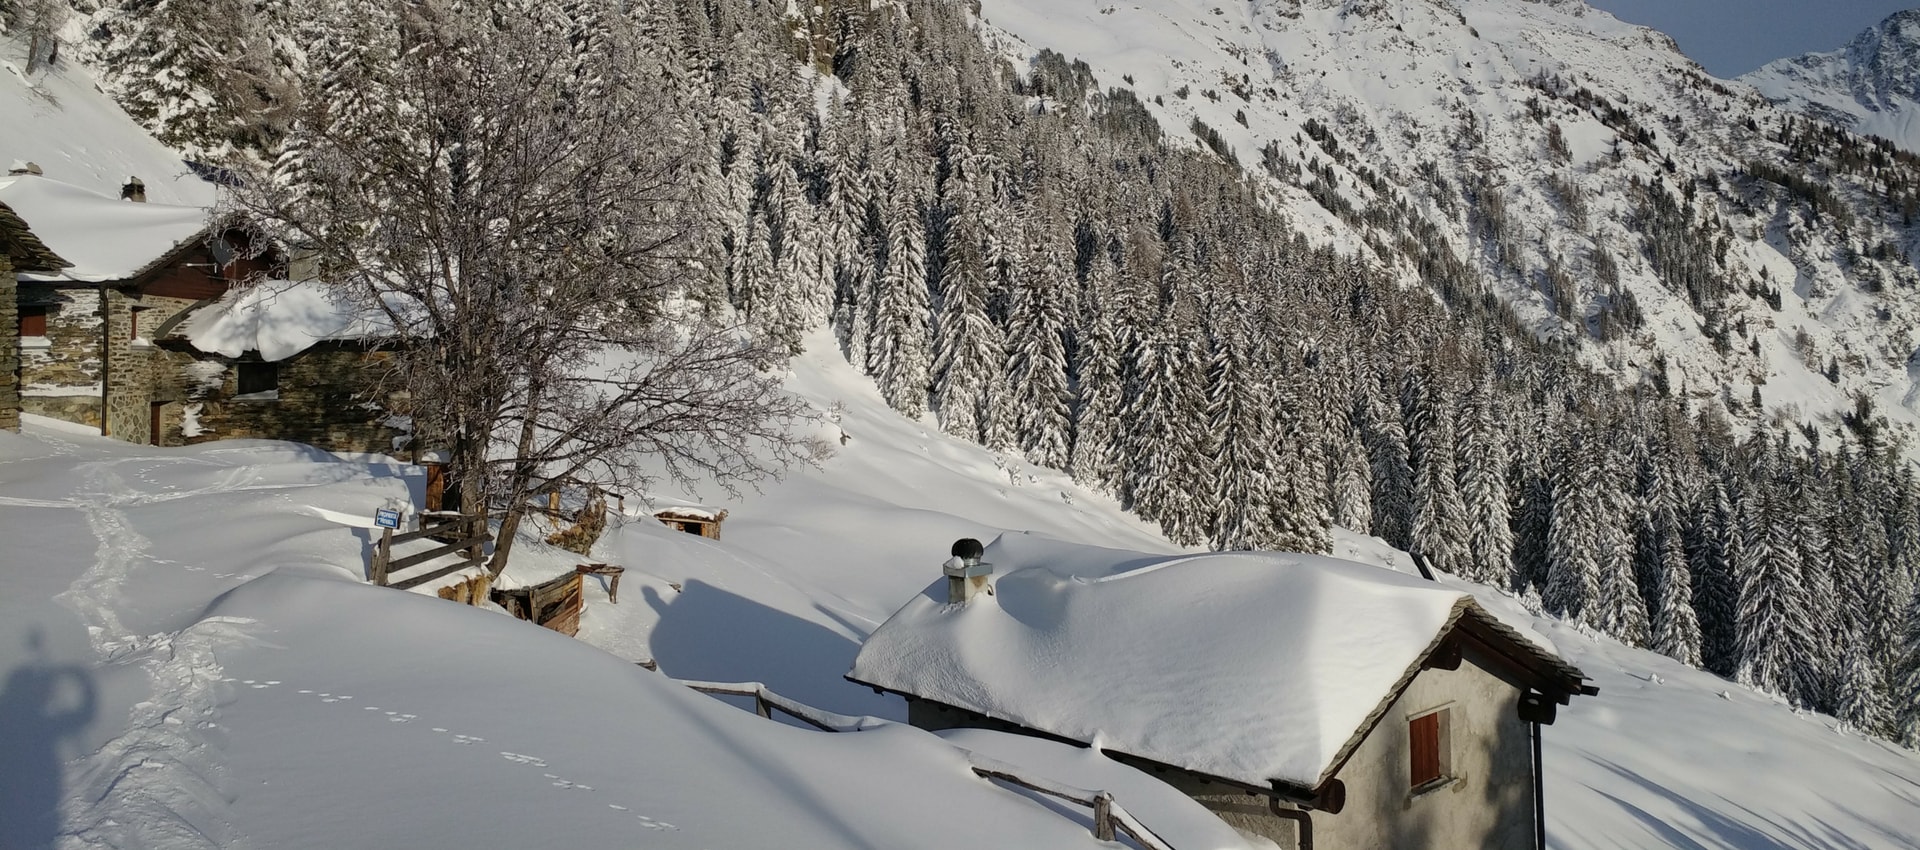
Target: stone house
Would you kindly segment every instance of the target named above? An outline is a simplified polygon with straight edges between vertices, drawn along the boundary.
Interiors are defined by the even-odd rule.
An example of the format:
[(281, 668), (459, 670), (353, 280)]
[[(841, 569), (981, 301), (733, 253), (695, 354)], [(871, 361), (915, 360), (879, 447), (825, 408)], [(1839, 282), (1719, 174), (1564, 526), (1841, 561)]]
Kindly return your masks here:
[(290, 439), (337, 451), (389, 452), (400, 432), (388, 425), (392, 399), (372, 399), (372, 388), (387, 356), (368, 335), (309, 339), (309, 346), (268, 358), (257, 350), (197, 345), (188, 332), (199, 315), (223, 315), (236, 301), (262, 287), (236, 288), (236, 284), (269, 278), (285, 265), (272, 250), (254, 250), (246, 229), (220, 226), (204, 208), (142, 203), (137, 192), (118, 200), (32, 173), (0, 178), (0, 198), (71, 264), (58, 271), (16, 271), (17, 291), (6, 302), (18, 312), (11, 323), (20, 352), (19, 379), (22, 411), (101, 428), (102, 433), (132, 442), (165, 445), (238, 437)]
[(26, 222), (4, 203), (0, 203), (0, 430), (18, 431), (20, 426), (20, 335), (2, 332), (18, 324), (16, 272), (52, 273), (71, 265), (51, 250), (34, 235)]
[(1237, 830), (1289, 848), (1535, 848), (1543, 845), (1539, 732), (1573, 696), (1597, 694), (1582, 673), (1482, 608), (1469, 594), (1384, 568), (1319, 556), (1242, 552), (1156, 558), (1008, 533), (983, 552), (976, 541), (960, 541), (940, 580), (871, 633), (846, 678), (906, 698), (910, 723), (926, 729), (987, 728), (1091, 746), (1188, 794)]

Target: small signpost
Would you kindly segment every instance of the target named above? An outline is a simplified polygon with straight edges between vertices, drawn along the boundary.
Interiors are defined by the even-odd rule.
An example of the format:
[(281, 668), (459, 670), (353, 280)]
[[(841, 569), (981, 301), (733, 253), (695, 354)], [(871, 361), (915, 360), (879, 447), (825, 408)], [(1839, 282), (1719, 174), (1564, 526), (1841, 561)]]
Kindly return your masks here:
[(400, 512), (396, 509), (382, 508), (376, 510), (375, 519), (377, 527), (385, 529), (398, 529), (400, 525)]

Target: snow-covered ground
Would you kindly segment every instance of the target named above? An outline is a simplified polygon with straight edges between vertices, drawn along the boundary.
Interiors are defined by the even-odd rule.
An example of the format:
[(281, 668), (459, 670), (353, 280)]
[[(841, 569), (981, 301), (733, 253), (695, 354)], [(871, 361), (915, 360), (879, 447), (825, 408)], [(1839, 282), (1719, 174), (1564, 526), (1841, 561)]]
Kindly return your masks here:
[[(794, 365), (790, 387), (838, 417), (828, 432), (848, 437), (834, 458), (756, 493), (719, 502), (731, 512), (719, 542), (636, 519), (608, 534), (595, 557), (628, 566), (617, 606), (591, 581), (580, 641), (499, 614), (361, 582), (373, 509), (419, 495), (412, 467), (338, 458), (291, 444), (237, 440), (175, 450), (126, 445), (34, 419), (23, 436), (0, 434), (0, 540), (6, 540), (0, 612), (0, 818), (7, 847), (549, 846), (559, 834), (578, 847), (1053, 847), (1091, 844), (1083, 810), (1045, 805), (973, 776), (961, 746), (1071, 785), (1110, 787), (1130, 810), (1194, 846), (1234, 846), (1175, 796), (1159, 796), (1112, 763), (1017, 742), (936, 737), (893, 723), (837, 735), (766, 720), (668, 678), (757, 682), (827, 710), (901, 720), (905, 705), (843, 680), (862, 637), (934, 580), (952, 539), (1015, 530), (1162, 555), (1176, 550), (1104, 498), (889, 413), (870, 386), (818, 340)], [(1601, 686), (1600, 697), (1576, 701), (1547, 732), (1549, 828), (1553, 847), (1911, 847), (1920, 830), (1920, 759), (1706, 674), (1529, 615), (1505, 595), (1462, 584), (1511, 621), (1545, 637)], [(1340, 554), (1406, 571), (1404, 557), (1374, 541), (1341, 533)], [(525, 540), (524, 577), (574, 559)], [(664, 676), (632, 664), (656, 658)]]

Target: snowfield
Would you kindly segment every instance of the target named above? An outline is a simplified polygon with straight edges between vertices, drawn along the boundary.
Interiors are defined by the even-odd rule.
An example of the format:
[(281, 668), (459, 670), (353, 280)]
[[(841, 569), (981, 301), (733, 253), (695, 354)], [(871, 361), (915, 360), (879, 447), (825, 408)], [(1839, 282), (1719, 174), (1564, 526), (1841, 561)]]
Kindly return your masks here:
[[(591, 580), (580, 641), (482, 610), (363, 583), (373, 509), (419, 496), (418, 469), (385, 461), (339, 458), (292, 444), (236, 440), (174, 450), (132, 446), (35, 418), (24, 435), (0, 434), (0, 534), (6, 542), (6, 594), (0, 594), (0, 788), (7, 847), (198, 848), (548, 846), (560, 834), (576, 847), (1064, 847), (1092, 845), (1084, 809), (1036, 800), (973, 775), (967, 750), (1078, 788), (1104, 788), (1177, 848), (1249, 846), (1178, 795), (1093, 753), (982, 732), (933, 736), (902, 725), (904, 704), (842, 680), (864, 636), (933, 580), (953, 538), (1019, 531), (1162, 556), (1176, 551), (1106, 499), (889, 413), (872, 388), (820, 340), (795, 363), (788, 386), (833, 414), (847, 439), (833, 459), (759, 492), (719, 502), (732, 513), (718, 542), (635, 519), (609, 533), (595, 557), (629, 566), (617, 605)], [(1714, 677), (1535, 617), (1500, 592), (1448, 582), (1551, 644), (1595, 679), (1602, 694), (1567, 707), (1546, 734), (1549, 829), (1552, 847), (1910, 848), (1920, 831), (1920, 758)], [(833, 734), (757, 718), (748, 707), (690, 691), (668, 678), (764, 682), (781, 694), (844, 714), (873, 715), (858, 732)], [(1407, 573), (1405, 557), (1367, 538), (1339, 534), (1340, 555)], [(523, 539), (525, 577), (579, 560)], [(632, 663), (656, 658), (661, 674)]]

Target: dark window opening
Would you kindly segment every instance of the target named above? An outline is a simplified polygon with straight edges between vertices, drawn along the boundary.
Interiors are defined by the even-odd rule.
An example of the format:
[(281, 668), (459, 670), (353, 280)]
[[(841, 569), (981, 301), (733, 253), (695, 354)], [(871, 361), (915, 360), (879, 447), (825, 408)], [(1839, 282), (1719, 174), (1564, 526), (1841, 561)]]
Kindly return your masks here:
[(237, 394), (243, 396), (259, 393), (274, 392), (278, 390), (278, 364), (269, 362), (245, 362), (237, 364)]
[(18, 332), (20, 337), (45, 337), (47, 333), (48, 308), (44, 306), (21, 306), (18, 313)]

